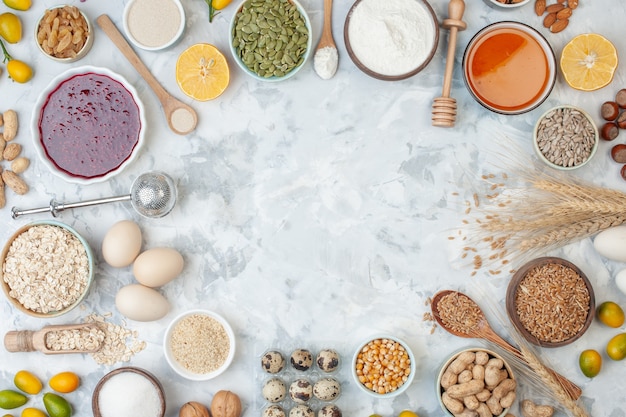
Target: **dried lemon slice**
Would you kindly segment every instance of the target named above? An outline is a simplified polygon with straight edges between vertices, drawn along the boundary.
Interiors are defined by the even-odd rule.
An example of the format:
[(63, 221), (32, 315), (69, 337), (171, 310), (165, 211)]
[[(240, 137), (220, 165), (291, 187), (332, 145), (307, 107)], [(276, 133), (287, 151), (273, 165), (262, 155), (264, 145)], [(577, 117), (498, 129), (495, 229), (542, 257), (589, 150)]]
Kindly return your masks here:
[(228, 86), (230, 78), (229, 67), (225, 57), (216, 47), (210, 44), (200, 43), (192, 46), (182, 52), (177, 61), (176, 66), (176, 79), (179, 86), (186, 95), (198, 101), (207, 101), (215, 98), (221, 95)]
[(618, 58), (615, 46), (606, 38), (598, 34), (591, 33), (578, 35), (568, 42), (563, 49), (560, 62), (561, 69), (566, 82), (573, 88), (585, 91), (593, 91), (601, 88), (609, 84), (612, 80), (618, 65)]

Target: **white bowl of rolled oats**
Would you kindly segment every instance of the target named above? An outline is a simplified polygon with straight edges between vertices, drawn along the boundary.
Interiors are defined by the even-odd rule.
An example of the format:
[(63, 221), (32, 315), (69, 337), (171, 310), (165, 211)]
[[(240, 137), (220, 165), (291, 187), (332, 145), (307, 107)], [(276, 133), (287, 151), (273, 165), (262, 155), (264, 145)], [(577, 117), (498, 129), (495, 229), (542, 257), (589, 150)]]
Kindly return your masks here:
[(9, 302), (19, 310), (34, 317), (47, 318), (59, 316), (68, 312), (80, 304), (88, 292), (94, 276), (94, 258), (90, 246), (78, 232), (68, 225), (52, 220), (30, 223), (18, 229), (7, 241), (0, 257), (1, 265), (0, 272), (2, 288)]
[(69, 5), (58, 5), (46, 10), (41, 18), (35, 28), (35, 38), (38, 49), (46, 56), (57, 62), (69, 63), (77, 61), (83, 57), (88, 53), (92, 46), (94, 37), (90, 22), (85, 14), (75, 6)]
[(199, 309), (194, 309), (181, 314), (172, 321), (166, 330), (163, 343), (166, 360), (174, 371), (181, 376), (188, 379), (198, 381), (213, 379), (224, 372), (232, 362), (235, 352), (235, 335), (229, 323), (220, 315), (211, 311)]

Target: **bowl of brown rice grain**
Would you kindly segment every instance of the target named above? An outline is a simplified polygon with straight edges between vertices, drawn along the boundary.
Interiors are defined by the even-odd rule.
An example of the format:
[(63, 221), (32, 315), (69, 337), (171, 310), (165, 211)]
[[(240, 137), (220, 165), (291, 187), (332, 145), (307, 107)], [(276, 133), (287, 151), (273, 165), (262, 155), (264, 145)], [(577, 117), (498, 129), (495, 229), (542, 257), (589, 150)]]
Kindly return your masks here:
[(50, 220), (33, 222), (19, 228), (7, 241), (0, 256), (0, 274), (3, 291), (10, 303), (16, 308), (26, 314), (40, 318), (50, 318), (65, 314), (80, 304), (88, 292), (94, 276), (94, 257), (88, 242), (72, 227), (57, 221)]
[(517, 270), (508, 284), (506, 299), (506, 309), (512, 324), (527, 341), (538, 346), (551, 348), (567, 345), (580, 338), (586, 331), (593, 320), (595, 309), (595, 300), (593, 288), (585, 274), (574, 264), (564, 259), (556, 257), (541, 257), (527, 263)]
[(166, 359), (172, 369), (181, 376), (189, 380), (202, 381), (212, 379), (223, 373), (230, 365), (234, 357), (235, 351), (235, 336), (231, 326), (222, 316), (212, 311), (200, 309), (195, 309), (184, 312), (172, 320), (165, 333), (163, 345)]

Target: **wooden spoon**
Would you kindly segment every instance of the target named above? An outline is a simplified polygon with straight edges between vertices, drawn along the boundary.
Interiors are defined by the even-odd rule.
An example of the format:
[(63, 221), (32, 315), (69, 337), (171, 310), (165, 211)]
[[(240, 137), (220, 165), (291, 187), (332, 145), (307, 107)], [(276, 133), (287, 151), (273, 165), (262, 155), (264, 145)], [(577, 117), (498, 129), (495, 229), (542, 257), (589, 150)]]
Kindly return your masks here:
[(49, 333), (54, 332), (68, 330), (86, 330), (99, 329), (98, 323), (84, 323), (82, 324), (56, 325), (47, 326), (37, 331), (28, 330), (16, 331), (10, 331), (6, 333), (4, 340), (4, 344), (7, 351), (12, 352), (26, 352), (39, 351), (48, 354), (86, 353), (90, 353), (97, 352), (101, 347), (102, 343), (90, 349), (76, 349), (53, 350), (47, 347), (46, 341), (46, 337)]
[(325, 79), (331, 78), (335, 73), (337, 69), (337, 59), (332, 60), (333, 68), (329, 67), (327, 68), (327, 72), (321, 73), (318, 68), (320, 64), (319, 57), (320, 56), (317, 52), (325, 48), (330, 48), (332, 49), (331, 53), (337, 55), (337, 48), (332, 33), (332, 0), (324, 0), (324, 19), (323, 28), (320, 40), (316, 48), (316, 52), (314, 56), (314, 69), (319, 76)]
[(134, 67), (150, 87), (157, 96), (166, 115), (169, 127), (176, 133), (182, 135), (188, 134), (196, 128), (197, 122), (197, 115), (194, 109), (186, 104), (175, 98), (164, 89), (141, 60), (119, 31), (108, 15), (104, 14), (99, 16), (96, 20), (99, 26)]
[[(489, 324), (483, 312), (478, 305), (471, 298), (460, 292), (451, 290), (444, 290), (435, 294), (432, 301), (431, 306), (432, 313), (437, 323), (448, 332), (456, 336), (466, 338), (481, 338), (493, 343), (525, 362), (526, 361), (521, 351), (514, 347), (498, 335)], [(438, 305), (442, 298), (450, 294), (458, 294), (459, 296), (466, 297), (470, 302), (475, 304), (476, 310), (480, 311), (478, 322), (475, 326), (468, 328), (466, 332), (451, 328), (448, 324), (443, 321), (440, 316)], [(557, 379), (573, 400), (576, 400), (582, 395), (582, 389), (566, 378), (550, 368), (546, 368), (552, 375), (556, 379)]]

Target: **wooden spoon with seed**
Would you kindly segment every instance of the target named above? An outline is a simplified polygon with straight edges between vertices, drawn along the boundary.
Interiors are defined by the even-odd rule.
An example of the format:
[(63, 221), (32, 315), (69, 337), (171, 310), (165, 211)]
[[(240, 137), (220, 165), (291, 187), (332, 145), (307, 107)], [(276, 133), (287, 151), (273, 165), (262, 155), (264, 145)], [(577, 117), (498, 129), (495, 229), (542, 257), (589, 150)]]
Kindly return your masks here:
[(157, 96), (166, 115), (168, 124), (171, 130), (178, 134), (183, 135), (188, 134), (196, 128), (197, 122), (197, 115), (194, 109), (174, 97), (165, 90), (141, 60), (111, 20), (108, 15), (104, 14), (98, 17), (96, 21), (100, 27), (107, 35), (148, 84)]
[[(477, 304), (469, 297), (461, 292), (450, 290), (444, 290), (434, 294), (431, 304), (431, 310), (434, 318), (439, 325), (450, 333), (456, 336), (466, 338), (478, 338), (483, 339), (495, 344), (525, 362), (527, 361), (521, 351), (510, 344), (497, 334), (489, 324), (484, 313)], [(546, 368), (559, 382), (573, 400), (576, 400), (582, 395), (582, 389), (566, 378), (550, 368)], [(447, 296), (455, 296), (466, 301), (467, 309), (462, 308), (458, 308), (445, 314), (445, 318), (442, 318), (439, 307), (439, 303)], [(471, 310), (469, 315), (467, 310)]]
[(98, 323), (84, 323), (80, 324), (58, 325), (50, 325), (36, 331), (28, 330), (10, 331), (5, 334), (4, 343), (6, 350), (10, 352), (26, 352), (39, 351), (46, 354), (90, 353), (97, 352), (102, 346), (102, 342), (88, 349), (53, 349), (49, 348), (46, 342), (47, 335), (54, 332), (78, 330), (84, 330), (90, 332), (99, 328)]

